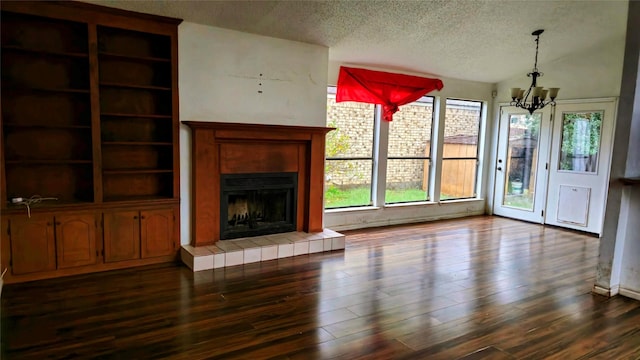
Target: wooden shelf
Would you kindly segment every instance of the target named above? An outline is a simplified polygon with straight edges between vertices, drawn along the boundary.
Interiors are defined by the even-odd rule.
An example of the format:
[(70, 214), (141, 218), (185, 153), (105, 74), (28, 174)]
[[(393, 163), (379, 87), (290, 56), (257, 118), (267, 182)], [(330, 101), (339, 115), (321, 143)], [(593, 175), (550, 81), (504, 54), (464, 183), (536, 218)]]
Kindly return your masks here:
[(17, 91), (18, 92), (39, 92), (62, 93), (67, 93), (86, 94), (90, 94), (90, 90), (88, 89), (61, 88), (32, 87), (18, 86), (2, 86), (2, 91), (5, 92)]
[(166, 200), (170, 198), (166, 196), (148, 196), (110, 196), (104, 197), (103, 201), (106, 202), (144, 202), (151, 201)]
[(102, 144), (105, 145), (120, 146), (124, 145), (127, 146), (171, 146), (174, 144), (170, 142), (150, 142), (128, 141), (103, 141)]
[(153, 62), (170, 63), (172, 59), (165, 58), (151, 57), (139, 56), (135, 56), (123, 54), (106, 52), (99, 52), (99, 56), (117, 59), (125, 60), (138, 61), (149, 62)]
[(88, 53), (67, 52), (63, 51), (56, 51), (40, 49), (35, 49), (27, 48), (19, 46), (11, 45), (5, 45), (1, 47), (3, 52), (8, 51), (13, 51), (27, 53), (35, 55), (46, 56), (73, 57), (71, 58), (88, 58)]
[(123, 113), (101, 113), (101, 116), (118, 117), (144, 118), (170, 119), (174, 118), (173, 117), (172, 115), (150, 114), (143, 114)]
[(3, 125), (7, 127), (22, 128), (31, 128), (54, 129), (67, 129), (90, 130), (92, 126), (86, 125), (68, 125), (46, 124), (30, 124), (10, 123), (6, 123)]
[(53, 159), (48, 160), (6, 160), (4, 163), (14, 165), (33, 166), (48, 165), (77, 165), (92, 164), (92, 160), (69, 160)]
[(130, 169), (124, 170), (108, 170), (106, 169), (102, 171), (104, 175), (122, 175), (145, 174), (153, 174), (168, 173), (172, 173), (173, 171), (174, 170), (166, 169), (134, 169), (128, 170)]
[(116, 83), (106, 82), (102, 82), (101, 81), (100, 86), (111, 87), (127, 88), (134, 89), (153, 90), (162, 91), (172, 91), (171, 87), (166, 87), (149, 85), (133, 84)]
[[(73, 205), (78, 204), (87, 204), (91, 202), (85, 200), (79, 199), (66, 200), (62, 201), (58, 199), (59, 200), (49, 200), (47, 196), (41, 196), (46, 199), (31, 205), (30, 204), (31, 210), (36, 210), (43, 207), (56, 207)], [(26, 209), (25, 205), (21, 204), (14, 204), (12, 203), (6, 206), (8, 210), (15, 210)]]

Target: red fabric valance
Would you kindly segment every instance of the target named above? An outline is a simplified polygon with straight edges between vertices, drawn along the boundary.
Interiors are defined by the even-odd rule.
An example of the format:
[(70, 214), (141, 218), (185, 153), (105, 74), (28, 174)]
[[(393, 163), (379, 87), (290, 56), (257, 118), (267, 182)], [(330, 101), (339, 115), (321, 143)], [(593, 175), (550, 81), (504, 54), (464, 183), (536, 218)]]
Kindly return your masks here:
[(436, 89), (440, 91), (443, 87), (443, 82), (439, 79), (435, 79), (399, 74), (355, 68), (341, 67), (337, 85), (336, 102), (351, 101), (379, 104), (383, 106), (383, 120), (391, 121), (394, 113), (398, 111), (399, 106), (415, 101), (426, 94)]

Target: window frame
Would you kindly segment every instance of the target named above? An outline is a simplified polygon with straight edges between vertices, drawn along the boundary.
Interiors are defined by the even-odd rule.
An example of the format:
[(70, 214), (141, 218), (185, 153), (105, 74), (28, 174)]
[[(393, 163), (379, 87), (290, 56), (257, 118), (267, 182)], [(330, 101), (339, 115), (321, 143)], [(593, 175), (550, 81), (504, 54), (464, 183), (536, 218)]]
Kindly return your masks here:
[[(455, 161), (464, 160), (475, 160), (475, 178), (473, 182), (474, 187), (472, 196), (443, 199), (441, 198), (442, 194), (441, 188), (438, 196), (439, 202), (448, 202), (453, 201), (477, 199), (479, 195), (478, 192), (478, 183), (481, 159), (480, 161), (482, 137), (484, 135), (482, 131), (486, 110), (486, 105), (484, 101), (448, 97), (444, 99), (444, 106), (445, 110), (443, 116), (442, 124), (443, 128), (443, 134), (442, 139), (437, 140), (442, 143), (442, 154), (439, 158), (443, 164), (445, 160), (451, 160)], [(445, 142), (444, 131), (446, 131), (446, 118), (447, 102), (450, 100), (455, 101), (474, 102), (480, 104), (478, 119), (478, 124), (476, 144), (476, 152), (475, 157), (444, 157), (444, 148)], [(444, 166), (440, 167), (439, 181), (442, 183), (442, 177), (444, 173), (442, 170)]]
[[(327, 161), (363, 161), (367, 160), (371, 161), (371, 180), (369, 188), (369, 204), (330, 207), (326, 207), (326, 201), (324, 206), (324, 210), (334, 210), (369, 207), (374, 206), (375, 200), (374, 196), (375, 192), (374, 186), (376, 183), (376, 163), (377, 165), (376, 156), (376, 148), (378, 141), (378, 133), (376, 130), (379, 114), (379, 105), (374, 105), (373, 112), (373, 124), (371, 129), (372, 133), (372, 145), (370, 157), (361, 156), (347, 157), (327, 157), (325, 153), (325, 168)], [(335, 99), (336, 90), (337, 86), (327, 86), (327, 98), (332, 95)], [(326, 195), (326, 187), (324, 191)]]
[[(388, 160), (428, 160), (429, 162), (427, 173), (429, 174), (428, 183), (431, 184), (433, 180), (432, 177), (433, 158), (434, 148), (434, 140), (433, 142), (434, 134), (436, 113), (435, 104), (437, 100), (436, 96), (425, 95), (413, 102), (401, 106), (411, 105), (415, 103), (429, 103), (423, 100), (426, 99), (431, 99), (430, 103), (432, 108), (431, 121), (429, 139), (429, 156), (389, 156), (389, 147), (390, 131), (386, 133), (387, 138), (386, 165), (385, 174), (388, 170)], [(422, 200), (414, 200), (395, 202), (388, 202), (385, 196), (384, 205), (389, 206), (406, 204), (430, 202), (433, 197), (429, 188), (426, 193), (426, 199)], [(385, 194), (387, 189), (387, 179), (385, 176)]]

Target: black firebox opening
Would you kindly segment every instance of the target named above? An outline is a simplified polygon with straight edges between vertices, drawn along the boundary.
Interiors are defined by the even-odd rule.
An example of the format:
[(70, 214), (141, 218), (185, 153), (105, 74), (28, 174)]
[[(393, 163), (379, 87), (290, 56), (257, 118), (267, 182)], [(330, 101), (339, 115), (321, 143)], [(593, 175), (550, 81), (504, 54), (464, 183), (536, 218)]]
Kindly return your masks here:
[(221, 202), (220, 236), (221, 240), (294, 231), (296, 230), (296, 206), (297, 184), (297, 173), (258, 173), (256, 174), (233, 174), (221, 175)]

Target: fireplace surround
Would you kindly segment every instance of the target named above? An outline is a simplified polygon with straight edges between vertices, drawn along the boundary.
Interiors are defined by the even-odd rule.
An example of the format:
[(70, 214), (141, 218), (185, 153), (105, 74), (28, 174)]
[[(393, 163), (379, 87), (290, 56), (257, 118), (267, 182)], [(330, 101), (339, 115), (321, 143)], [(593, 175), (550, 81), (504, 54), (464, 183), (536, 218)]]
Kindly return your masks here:
[(221, 183), (226, 179), (244, 179), (249, 174), (256, 174), (260, 177), (269, 174), (295, 174), (296, 180), (295, 190), (290, 193), (295, 199), (295, 205), (292, 214), (292, 226), (281, 232), (294, 231), (312, 233), (323, 231), (323, 199), (325, 135), (333, 128), (208, 122), (196, 121), (182, 121), (192, 130), (192, 240), (191, 245), (196, 246), (212, 245), (224, 238), (230, 238), (221, 223), (224, 216), (229, 221), (228, 214), (222, 214), (221, 201), (223, 196)]

